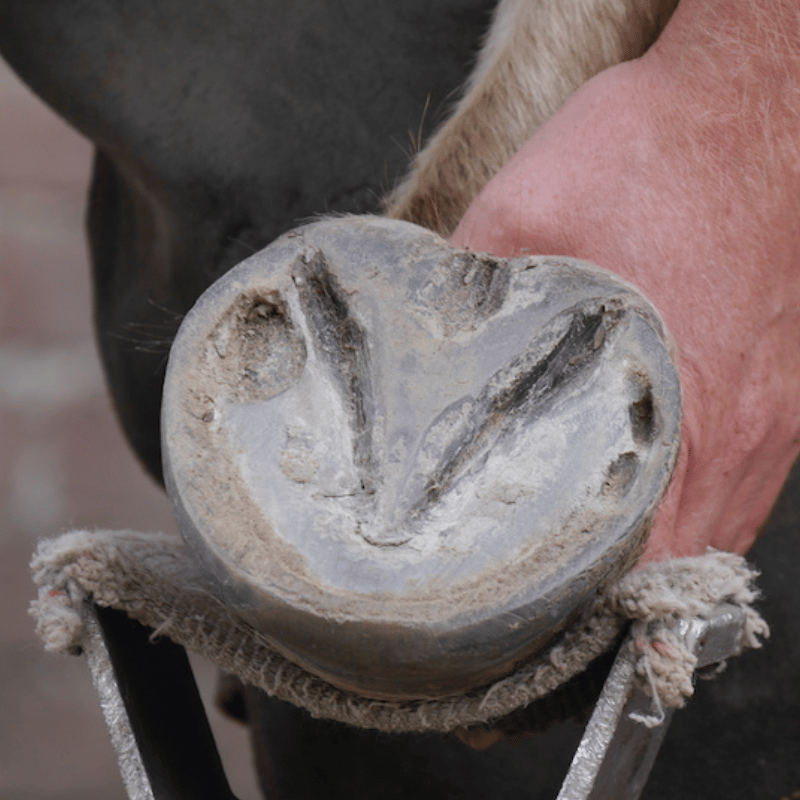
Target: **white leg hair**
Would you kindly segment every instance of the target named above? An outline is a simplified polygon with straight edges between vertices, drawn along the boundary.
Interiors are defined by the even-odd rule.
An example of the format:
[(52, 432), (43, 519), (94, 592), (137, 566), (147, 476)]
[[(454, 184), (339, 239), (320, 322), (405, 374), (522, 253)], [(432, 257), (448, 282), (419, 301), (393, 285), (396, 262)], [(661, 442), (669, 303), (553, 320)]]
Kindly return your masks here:
[(500, 0), (477, 64), (451, 117), (445, 122), (415, 158), (409, 173), (386, 199), (386, 213), (390, 217), (412, 221), (445, 235), (452, 232), (474, 196), (550, 115), (554, 113), (578, 87), (605, 68), (642, 55), (663, 29), (679, 0)]

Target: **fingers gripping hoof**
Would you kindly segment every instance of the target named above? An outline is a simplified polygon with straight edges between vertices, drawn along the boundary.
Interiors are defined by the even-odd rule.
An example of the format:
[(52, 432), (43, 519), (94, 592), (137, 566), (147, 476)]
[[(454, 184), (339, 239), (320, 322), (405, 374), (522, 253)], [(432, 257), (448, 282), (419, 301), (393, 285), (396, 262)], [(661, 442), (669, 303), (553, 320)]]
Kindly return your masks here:
[(164, 393), (162, 428), (167, 486), (184, 539), (215, 581), (217, 597), (250, 622), (287, 658), (342, 689), (386, 699), (432, 698), (462, 693), (507, 674), (557, 636), (603, 585), (634, 564), (675, 461), (679, 441), (680, 389), (658, 314), (636, 290), (598, 267), (568, 259), (541, 257), (506, 260), (454, 250), (434, 234), (407, 223), (368, 217), (322, 221), (291, 232), (229, 272), (207, 291), (187, 316), (172, 349)]

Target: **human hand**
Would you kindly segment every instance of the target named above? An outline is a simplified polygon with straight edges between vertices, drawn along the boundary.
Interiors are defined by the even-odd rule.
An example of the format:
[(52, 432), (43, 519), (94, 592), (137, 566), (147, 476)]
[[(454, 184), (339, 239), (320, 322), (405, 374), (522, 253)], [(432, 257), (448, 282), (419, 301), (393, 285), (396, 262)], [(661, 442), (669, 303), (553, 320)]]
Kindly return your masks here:
[(800, 12), (790, 2), (771, 4), (771, 17), (759, 2), (742, 6), (683, 0), (659, 41), (643, 58), (609, 69), (584, 85), (495, 177), (476, 198), (450, 240), (455, 245), (507, 257), (521, 253), (566, 255), (594, 262), (635, 283), (659, 309), (675, 341), (684, 398), (683, 444), (672, 482), (662, 503), (641, 562), (703, 553), (708, 546), (742, 553), (751, 545), (771, 509), (800, 446), (800, 225), (796, 208), (800, 190)]

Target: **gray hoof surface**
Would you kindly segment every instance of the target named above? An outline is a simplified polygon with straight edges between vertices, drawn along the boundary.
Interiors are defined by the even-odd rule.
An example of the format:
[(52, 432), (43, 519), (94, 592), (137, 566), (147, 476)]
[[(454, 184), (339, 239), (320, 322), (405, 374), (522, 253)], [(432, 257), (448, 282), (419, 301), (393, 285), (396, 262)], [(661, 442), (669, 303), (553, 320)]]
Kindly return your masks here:
[(461, 693), (505, 675), (555, 637), (602, 585), (630, 567), (641, 550), (654, 511), (671, 475), (680, 439), (680, 388), (662, 324), (652, 306), (632, 287), (593, 265), (552, 256), (502, 260), (452, 249), (436, 235), (410, 224), (370, 216), (318, 222), (287, 234), (228, 273), (206, 292), (187, 316), (173, 345), (164, 392), (162, 433), (167, 485), (183, 537), (216, 580), (219, 595), (287, 657), (336, 686), (379, 698), (429, 698)]

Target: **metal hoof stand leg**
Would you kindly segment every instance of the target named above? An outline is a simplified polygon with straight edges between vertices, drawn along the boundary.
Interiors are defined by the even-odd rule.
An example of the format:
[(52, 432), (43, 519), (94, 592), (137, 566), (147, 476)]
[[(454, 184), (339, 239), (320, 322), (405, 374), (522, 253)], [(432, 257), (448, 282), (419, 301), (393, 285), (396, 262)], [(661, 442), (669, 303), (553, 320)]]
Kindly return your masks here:
[(118, 761), (124, 785), (131, 800), (235, 800), (227, 782), (185, 650), (167, 639), (151, 642), (151, 631), (118, 611), (86, 602), (84, 610), (84, 631), (83, 648)]
[[(131, 800), (234, 800), (223, 771), (184, 650), (168, 641), (150, 642), (150, 631), (119, 612), (86, 603), (84, 649), (118, 759), (125, 787)], [(640, 796), (673, 713), (668, 710), (662, 722), (650, 729), (630, 716), (648, 712), (653, 701), (635, 686), (631, 640), (624, 641), (556, 800), (635, 800)], [(743, 628), (743, 611), (725, 604), (710, 618), (681, 621), (679, 631), (698, 655), (697, 669), (721, 661), (737, 652)]]

